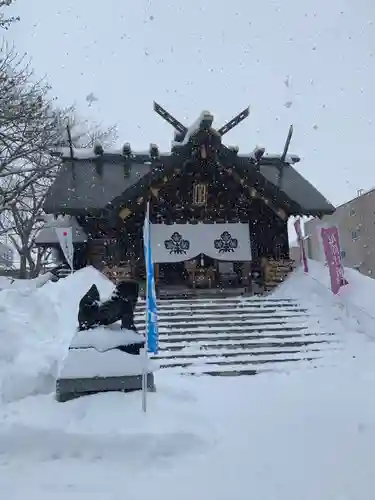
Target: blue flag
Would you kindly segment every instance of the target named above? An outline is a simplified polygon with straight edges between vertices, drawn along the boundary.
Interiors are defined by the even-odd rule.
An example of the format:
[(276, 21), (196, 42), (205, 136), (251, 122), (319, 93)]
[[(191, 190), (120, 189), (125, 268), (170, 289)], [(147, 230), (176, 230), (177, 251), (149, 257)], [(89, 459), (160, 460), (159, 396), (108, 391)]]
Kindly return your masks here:
[(158, 327), (157, 306), (155, 285), (154, 272), (154, 266), (152, 257), (151, 242), (151, 227), (149, 217), (149, 203), (147, 203), (143, 232), (144, 248), (144, 253), (146, 272), (146, 283), (147, 291), (146, 296), (147, 326), (147, 333), (146, 331), (147, 339), (148, 351), (155, 354), (158, 354)]

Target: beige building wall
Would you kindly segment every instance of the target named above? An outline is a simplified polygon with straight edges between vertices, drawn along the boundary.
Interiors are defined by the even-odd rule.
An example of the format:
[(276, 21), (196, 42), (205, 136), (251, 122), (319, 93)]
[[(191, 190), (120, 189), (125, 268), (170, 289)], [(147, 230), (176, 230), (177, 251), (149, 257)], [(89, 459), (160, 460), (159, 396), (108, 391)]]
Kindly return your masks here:
[(324, 254), (321, 242), (320, 233), (320, 228), (335, 225), (339, 228), (340, 245), (342, 253), (342, 258), (344, 266), (357, 269), (362, 273), (366, 275), (375, 277), (375, 188), (342, 205), (337, 208), (334, 214), (328, 216), (324, 216), (321, 220), (315, 218), (305, 223), (305, 233), (308, 237), (307, 244), (307, 250), (309, 258), (325, 262)]

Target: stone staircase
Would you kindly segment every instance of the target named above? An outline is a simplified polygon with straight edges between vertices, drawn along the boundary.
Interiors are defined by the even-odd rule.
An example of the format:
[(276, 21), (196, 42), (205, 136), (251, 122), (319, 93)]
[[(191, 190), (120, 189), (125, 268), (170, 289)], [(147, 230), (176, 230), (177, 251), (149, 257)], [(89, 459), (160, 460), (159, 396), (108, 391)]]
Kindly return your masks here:
[[(179, 373), (197, 375), (203, 374), (216, 375), (250, 375), (266, 371), (289, 371), (291, 365), (299, 361), (318, 363), (323, 358), (326, 351), (339, 348), (339, 340), (331, 333), (317, 330), (311, 331), (311, 319), (307, 310), (300, 307), (294, 300), (284, 299), (241, 297), (237, 296), (224, 298), (192, 298), (159, 300), (158, 306), (159, 320), (159, 354), (153, 358), (159, 361), (160, 367)], [(135, 321), (140, 332), (145, 330), (145, 303), (141, 300), (137, 306)]]

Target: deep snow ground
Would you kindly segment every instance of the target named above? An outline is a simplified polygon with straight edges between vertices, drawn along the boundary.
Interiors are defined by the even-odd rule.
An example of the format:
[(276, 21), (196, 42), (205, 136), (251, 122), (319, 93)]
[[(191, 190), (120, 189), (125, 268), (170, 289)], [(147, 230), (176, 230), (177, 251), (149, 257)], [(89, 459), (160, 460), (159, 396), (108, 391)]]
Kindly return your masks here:
[[(149, 497), (166, 500), (179, 499), (232, 500), (253, 498), (259, 500), (373, 500), (375, 487), (375, 464), (373, 446), (375, 439), (375, 403), (372, 396), (375, 379), (375, 347), (371, 309), (375, 282), (354, 272), (347, 274), (350, 284), (340, 297), (333, 298), (327, 288), (326, 269), (312, 263), (310, 277), (298, 270), (279, 290), (276, 295), (296, 297), (316, 314), (328, 329), (341, 332), (345, 348), (328, 360), (326, 368), (305, 364), (297, 371), (236, 378), (180, 377), (162, 371), (157, 374), (157, 393), (150, 395), (147, 415), (142, 414), (140, 394), (110, 394), (93, 396), (62, 404), (56, 403), (51, 394), (29, 395), (35, 393), (48, 393), (58, 364), (69, 343), (79, 297), (86, 291), (87, 282), (77, 274), (57, 284), (48, 284), (28, 295), (13, 295), (7, 290), (0, 294), (0, 376), (3, 402), (0, 406), (0, 490), (4, 498), (50, 500), (142, 499)], [(95, 280), (104, 294), (109, 294), (113, 286), (96, 274)], [(26, 309), (34, 300), (33, 312)], [(10, 331), (16, 340), (10, 344)], [(41, 381), (39, 373), (40, 368), (45, 378)], [(59, 302), (63, 298), (66, 302), (63, 308)]]
[(375, 405), (369, 397), (375, 378), (362, 372), (362, 365), (354, 361), (342, 369), (319, 369), (302, 374), (242, 377), (235, 380), (206, 378), (160, 380), (158, 393), (150, 395), (148, 414), (140, 413), (140, 397), (136, 394), (129, 396), (114, 394), (92, 397), (62, 405), (55, 404), (49, 396), (34, 397), (8, 406), (2, 414), (0, 440), (0, 489), (14, 500), (33, 497), (40, 499), (142, 499), (149, 496), (166, 500), (200, 498), (216, 500), (255, 498), (263, 500), (280, 499), (369, 500), (373, 498), (375, 464), (373, 458), (373, 443), (375, 435)]

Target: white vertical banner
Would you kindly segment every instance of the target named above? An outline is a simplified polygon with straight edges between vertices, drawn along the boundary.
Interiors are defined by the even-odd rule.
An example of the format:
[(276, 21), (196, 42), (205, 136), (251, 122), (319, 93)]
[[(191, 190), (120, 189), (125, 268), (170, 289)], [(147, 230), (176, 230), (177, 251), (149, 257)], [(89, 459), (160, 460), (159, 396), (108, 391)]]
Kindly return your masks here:
[(72, 238), (72, 228), (70, 227), (65, 228), (61, 227), (54, 227), (63, 253), (72, 271), (73, 271), (73, 262), (74, 250)]

